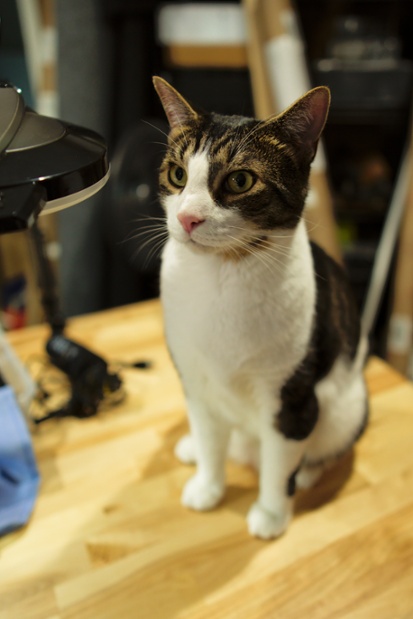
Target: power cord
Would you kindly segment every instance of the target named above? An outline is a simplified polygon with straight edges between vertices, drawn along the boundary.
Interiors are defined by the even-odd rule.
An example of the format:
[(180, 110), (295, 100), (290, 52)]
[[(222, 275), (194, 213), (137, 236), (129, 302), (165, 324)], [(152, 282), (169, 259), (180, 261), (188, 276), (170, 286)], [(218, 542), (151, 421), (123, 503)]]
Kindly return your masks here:
[[(44, 238), (41, 230), (35, 220), (30, 229), (30, 235), (37, 263), (38, 277), (43, 309), (52, 334), (46, 344), (46, 349), (50, 362), (66, 376), (69, 382), (70, 394), (66, 403), (62, 406), (32, 419), (37, 425), (53, 418), (71, 416), (82, 418), (91, 417), (97, 413), (101, 402), (118, 401), (124, 394), (122, 387), (122, 380), (118, 372), (111, 372), (106, 361), (102, 358), (64, 335), (65, 323), (65, 318), (60, 307), (54, 273), (46, 253)], [(48, 399), (48, 392), (40, 388), (38, 400), (42, 406)], [(138, 362), (142, 370), (149, 366), (148, 362)]]
[[(50, 419), (71, 416), (79, 418), (86, 418), (96, 415), (102, 403), (117, 403), (124, 398), (123, 382), (118, 372), (110, 371), (108, 363), (98, 355), (74, 341), (61, 334), (55, 334), (50, 337), (46, 344), (46, 349), (51, 364), (65, 375), (69, 382), (70, 395), (68, 401), (62, 406), (39, 416), (32, 417), (34, 423), (38, 425)], [(40, 383), (37, 403), (44, 407), (51, 394)], [(146, 369), (152, 366), (149, 361), (138, 361), (131, 364), (121, 363), (125, 367), (133, 367), (137, 369)]]

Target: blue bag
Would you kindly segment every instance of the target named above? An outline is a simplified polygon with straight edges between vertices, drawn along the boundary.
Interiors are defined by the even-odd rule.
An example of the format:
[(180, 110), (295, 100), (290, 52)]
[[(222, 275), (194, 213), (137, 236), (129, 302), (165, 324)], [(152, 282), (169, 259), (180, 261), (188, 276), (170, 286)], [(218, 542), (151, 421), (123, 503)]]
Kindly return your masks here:
[(26, 524), (33, 510), (39, 487), (40, 479), (32, 446), (31, 437), (27, 426), (15, 397), (12, 388), (4, 384), (0, 389), (0, 535), (4, 535)]

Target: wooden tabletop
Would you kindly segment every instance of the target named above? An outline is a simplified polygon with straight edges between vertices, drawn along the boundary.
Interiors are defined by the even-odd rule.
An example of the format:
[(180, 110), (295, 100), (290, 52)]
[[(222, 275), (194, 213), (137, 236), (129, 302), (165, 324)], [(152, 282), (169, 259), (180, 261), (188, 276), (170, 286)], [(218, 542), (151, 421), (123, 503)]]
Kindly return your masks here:
[[(148, 370), (126, 369), (122, 371), (127, 394), (125, 401), (87, 420), (67, 419), (49, 421), (32, 433), (43, 484), (29, 526), (0, 540), (0, 619), (345, 619), (411, 619), (413, 615), (413, 386), (381, 361), (372, 359), (367, 369), (372, 415), (369, 429), (356, 448), (354, 455), (324, 477), (314, 490), (298, 494), (295, 517), (286, 535), (270, 543), (249, 537), (244, 519), (257, 491), (257, 476), (251, 469), (228, 464), (229, 487), (224, 503), (211, 513), (194, 513), (180, 506), (180, 491), (192, 471), (175, 460), (172, 447), (186, 429), (183, 396), (162, 339), (162, 314), (156, 301), (72, 319), (66, 332), (112, 362), (150, 360), (154, 366)], [(35, 367), (48, 333), (43, 326), (10, 333), (10, 340), (20, 357)]]

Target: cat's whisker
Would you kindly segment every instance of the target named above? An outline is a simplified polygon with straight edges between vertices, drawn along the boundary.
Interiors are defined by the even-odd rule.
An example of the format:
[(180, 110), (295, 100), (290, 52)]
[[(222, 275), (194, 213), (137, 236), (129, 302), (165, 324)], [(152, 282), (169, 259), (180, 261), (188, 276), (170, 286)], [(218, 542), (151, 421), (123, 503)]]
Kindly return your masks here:
[[(179, 117), (178, 123), (181, 134), (183, 137), (185, 141), (185, 144), (188, 149), (189, 145), (189, 144), (186, 132), (184, 128), (184, 126)], [(178, 143), (172, 140), (176, 147), (177, 148), (179, 149), (179, 147)]]
[(162, 227), (166, 228), (166, 222), (163, 218), (158, 221), (153, 221), (141, 219), (140, 221), (139, 219), (132, 222), (138, 225), (140, 227), (148, 229), (149, 228), (162, 228)]
[[(266, 250), (271, 253), (287, 258), (289, 258), (290, 254), (290, 250), (289, 243), (290, 239), (294, 238), (294, 234), (283, 234), (281, 235), (264, 233), (263, 235), (265, 238), (262, 243), (260, 251)], [(229, 227), (234, 230), (238, 230), (244, 233), (246, 232), (242, 227), (234, 226)], [(280, 240), (286, 240), (288, 243), (288, 245), (284, 245), (279, 243)], [(256, 237), (251, 235), (251, 240), (248, 242), (253, 243)], [(274, 239), (276, 240), (275, 244), (268, 241)]]
[(159, 217), (143, 214), (142, 214), (137, 217), (129, 221), (129, 223), (134, 225), (139, 224), (139, 227), (154, 225), (159, 225), (164, 224), (166, 227), (166, 217)]
[(316, 222), (309, 219), (307, 219), (303, 217), (304, 218), (302, 218), (305, 224), (306, 224), (307, 232), (310, 233), (317, 229), (321, 226), (320, 222)]
[(127, 235), (128, 236), (119, 243), (126, 243), (141, 238), (147, 243), (155, 239), (160, 235), (164, 235), (166, 237), (168, 234), (165, 218), (145, 215), (134, 220), (135, 226), (138, 222), (139, 225)]
[(306, 217), (302, 213), (301, 219), (305, 222), (307, 229), (308, 233), (310, 233), (319, 228), (324, 232), (327, 233), (328, 231), (324, 223), (320, 220), (316, 221)]
[[(257, 249), (253, 244), (254, 238), (248, 239), (250, 238), (246, 238), (236, 237), (228, 234), (228, 238), (235, 241), (242, 249), (247, 250), (247, 253), (256, 255), (255, 254), (257, 253)], [(242, 227), (238, 229), (242, 230)], [(260, 254), (262, 253), (260, 250)]]
[(290, 254), (289, 250), (278, 245), (271, 245), (264, 242), (261, 247), (255, 248), (255, 252), (261, 256), (265, 256), (268, 262), (275, 262), (284, 270), (286, 269), (288, 273), (290, 269), (288, 262), (289, 257), (290, 259)]
[(158, 126), (157, 126), (150, 122), (144, 119), (141, 119), (141, 123), (142, 122), (154, 129), (163, 135), (169, 140), (169, 134), (164, 131)]
[(289, 241), (289, 240), (294, 238), (295, 235), (293, 234), (279, 234), (265, 233), (265, 236), (270, 239), (284, 240)]
[(141, 220), (137, 219), (130, 223), (138, 224), (139, 228), (144, 228), (146, 229), (166, 227), (165, 223), (167, 223), (163, 220), (157, 221)]
[(154, 243), (160, 239), (165, 240), (167, 239), (167, 233), (164, 231), (150, 237), (143, 242), (139, 247), (139, 251), (140, 251), (151, 245), (153, 243)]
[(141, 119), (141, 121), (159, 132), (167, 138), (167, 143), (162, 145), (164, 146), (168, 146), (169, 142), (172, 142), (178, 149), (178, 145), (175, 140), (171, 138), (170, 134), (169, 134), (164, 131), (159, 127), (144, 119)]
[[(260, 253), (267, 250), (271, 253), (288, 258), (290, 255), (290, 251), (289, 247), (286, 247), (277, 243), (274, 244), (268, 241), (268, 238), (271, 238), (271, 236), (266, 234), (264, 239), (259, 249)], [(255, 240), (255, 237), (251, 237), (247, 244), (251, 247)], [(231, 226), (231, 228), (241, 230), (242, 232), (246, 232), (240, 227)], [(280, 236), (275, 235), (275, 239), (282, 239), (286, 237)], [(287, 238), (292, 238), (293, 235), (290, 236)]]
[(166, 149), (168, 148), (168, 144), (164, 142), (156, 141), (151, 141), (150, 143), (155, 146), (157, 145), (161, 146)]
[(165, 216), (156, 216), (143, 213), (136, 218), (132, 220), (132, 222), (136, 222), (142, 220), (161, 221), (165, 221)]
[(167, 233), (166, 226), (157, 225), (155, 226), (149, 226), (143, 227), (137, 231), (131, 231), (126, 238), (119, 242), (122, 244), (138, 239), (140, 237), (144, 237), (149, 236), (153, 233), (162, 232)]
[(163, 237), (167, 238), (167, 234), (163, 232), (158, 232), (160, 233), (153, 235), (154, 234), (142, 236), (139, 240), (136, 236), (129, 240), (137, 242), (136, 246), (138, 251), (142, 251), (145, 247), (149, 246), (153, 243), (159, 238)]
[(168, 237), (167, 233), (164, 232), (157, 235), (148, 239), (138, 247), (136, 249), (132, 256), (132, 260), (136, 259), (140, 252), (153, 243), (153, 245), (150, 249), (146, 257), (144, 264), (144, 269), (150, 261), (158, 254), (160, 253)]
[(167, 239), (168, 238), (164, 238), (159, 240), (158, 241), (150, 250), (145, 261), (145, 266), (153, 259), (157, 259), (161, 254), (165, 243)]
[[(239, 248), (243, 250), (248, 254), (258, 259), (266, 268), (271, 270), (275, 268), (279, 272), (277, 273), (282, 273), (282, 267), (285, 267), (284, 263), (275, 256), (271, 255), (267, 255), (264, 250), (262, 250), (253, 246), (249, 243), (242, 239), (235, 237), (229, 236), (230, 239), (235, 241), (239, 247)], [(238, 249), (234, 248), (236, 257), (238, 257), (237, 250)]]
[[(274, 234), (271, 232), (266, 231), (262, 231), (262, 236), (269, 237), (267, 238), (285, 239), (289, 239), (294, 238), (295, 234), (294, 232), (290, 234)], [(245, 233), (245, 228), (238, 226), (230, 225), (228, 227), (234, 230), (239, 230)], [(256, 235), (257, 235), (261, 234), (257, 229)]]
[[(158, 240), (155, 245), (149, 248), (149, 250), (146, 255), (143, 265), (145, 269), (152, 257), (158, 254), (162, 248), (164, 244), (164, 240)], [(133, 260), (137, 259), (139, 255), (140, 255), (144, 248), (142, 247), (138, 247), (134, 252), (132, 256), (132, 260)]]
[(256, 132), (260, 130), (262, 128), (262, 124), (260, 121), (259, 123), (250, 129), (250, 130), (238, 144), (234, 156), (239, 154), (241, 151), (246, 149), (252, 140)]
[(290, 258), (291, 254), (290, 248), (287, 248), (282, 246), (278, 244), (266, 243), (264, 241), (264, 248), (270, 252), (284, 257), (288, 259)]
[(235, 135), (234, 136), (234, 141), (230, 151), (229, 152), (229, 158), (230, 160), (234, 158), (238, 152), (238, 148), (239, 142), (238, 143), (239, 135), (240, 135), (243, 128), (241, 125), (237, 128)]

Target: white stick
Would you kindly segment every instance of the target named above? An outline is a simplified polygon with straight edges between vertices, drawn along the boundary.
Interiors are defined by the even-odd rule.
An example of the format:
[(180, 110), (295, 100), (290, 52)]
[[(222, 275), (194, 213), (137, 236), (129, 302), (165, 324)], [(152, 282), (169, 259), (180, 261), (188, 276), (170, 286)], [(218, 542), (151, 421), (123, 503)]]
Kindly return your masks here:
[(394, 250), (406, 201), (409, 184), (410, 158), (410, 150), (407, 150), (403, 157), (392, 198), (374, 261), (370, 283), (366, 298), (362, 315), (362, 329), (365, 335), (369, 335), (375, 323), (379, 306), (388, 274), (392, 257)]

